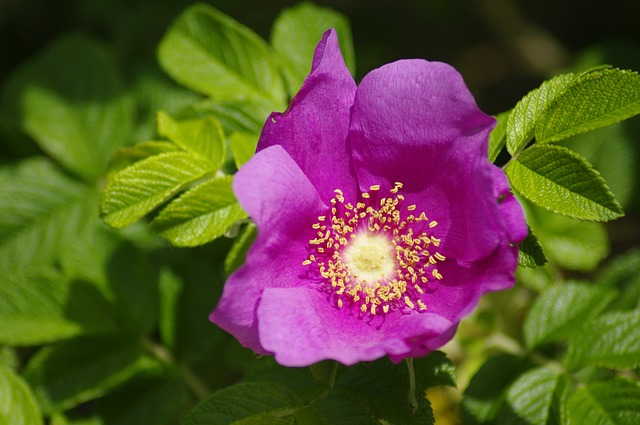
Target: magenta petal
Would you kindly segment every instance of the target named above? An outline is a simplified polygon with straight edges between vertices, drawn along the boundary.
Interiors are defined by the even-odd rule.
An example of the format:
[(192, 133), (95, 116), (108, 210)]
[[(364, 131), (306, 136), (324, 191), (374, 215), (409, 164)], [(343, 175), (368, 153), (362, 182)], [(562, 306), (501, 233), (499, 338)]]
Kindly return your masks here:
[(505, 245), (499, 247), (492, 255), (482, 260), (469, 263), (450, 260), (445, 261), (439, 268), (444, 278), (434, 284), (436, 289), (428, 295), (425, 300), (428, 310), (440, 315), (453, 322), (458, 322), (475, 308), (481, 296), (487, 292), (508, 289), (512, 287), (515, 282), (514, 273), (517, 266), (518, 252), (517, 247)]
[(296, 162), (316, 188), (322, 199), (327, 203), (332, 196), (334, 189), (339, 188), (349, 196), (354, 195), (356, 186), (354, 175), (350, 162), (350, 150), (346, 143), (351, 107), (356, 89), (356, 85), (345, 64), (339, 48), (337, 36), (334, 29), (325, 33), (316, 50), (311, 73), (305, 80), (302, 87), (285, 113), (274, 113), (267, 119), (258, 144), (258, 151), (273, 145), (281, 145)]
[(287, 366), (306, 366), (325, 359), (332, 359), (348, 365), (363, 361), (371, 361), (388, 354), (400, 359), (421, 350), (415, 344), (427, 346), (430, 339), (435, 339), (444, 332), (448, 331), (453, 325), (449, 320), (434, 314), (421, 314), (389, 315), (384, 318), (380, 317), (359, 319), (347, 310), (340, 310), (328, 303), (325, 295), (314, 288), (306, 287), (297, 288), (265, 289), (258, 311), (258, 323), (261, 343), (270, 352), (274, 353), (279, 364)]
[(494, 195), (499, 200), (499, 210), (509, 235), (509, 241), (516, 243), (520, 242), (525, 239), (528, 234), (528, 228), (526, 223), (523, 209), (516, 197), (511, 193), (509, 183), (507, 178), (503, 171), (498, 166), (492, 166), (492, 173), (494, 184)]
[(417, 194), (409, 199), (430, 217), (440, 223), (439, 230), (448, 240), (443, 252), (450, 257), (472, 260), (488, 255), (500, 241), (494, 230), (501, 226), (493, 197), (490, 164), (486, 158), (487, 138), (496, 120), (480, 111), (458, 72), (447, 64), (419, 60), (403, 60), (382, 67), (367, 75), (358, 88), (352, 114), (352, 122), (349, 140), (353, 149), (354, 166), (362, 189), (381, 183), (392, 186), (395, 181), (404, 182), (404, 192)]
[[(301, 277), (306, 272), (301, 263), (308, 256), (307, 245), (313, 234), (312, 223), (325, 208), (313, 186), (291, 158), (279, 145), (258, 152), (236, 175), (233, 186), (240, 203), (255, 221), (258, 228), (258, 236), (247, 256), (246, 264), (231, 276), (225, 285), (222, 297), (216, 309), (210, 316), (210, 320), (235, 336), (244, 345), (259, 353), (266, 353), (258, 339), (256, 321), (256, 309), (264, 287), (289, 287), (303, 284)], [(269, 192), (268, 198), (262, 195)]]

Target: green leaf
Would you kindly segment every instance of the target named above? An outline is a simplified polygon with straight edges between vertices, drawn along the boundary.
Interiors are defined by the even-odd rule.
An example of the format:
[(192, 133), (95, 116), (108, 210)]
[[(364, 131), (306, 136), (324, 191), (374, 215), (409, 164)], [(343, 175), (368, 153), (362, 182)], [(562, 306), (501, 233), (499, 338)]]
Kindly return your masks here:
[(530, 227), (529, 226), (527, 236), (519, 245), (518, 262), (520, 266), (532, 268), (542, 266), (548, 262), (547, 258), (541, 244), (540, 243)]
[(255, 134), (236, 132), (230, 136), (229, 141), (235, 164), (238, 169), (252, 157), (255, 153), (259, 136)]
[(247, 252), (257, 236), (257, 229), (254, 223), (249, 223), (241, 232), (234, 241), (234, 242), (225, 259), (224, 266), (224, 271), (227, 276), (244, 264)]
[(73, 34), (59, 39), (45, 51), (21, 68), (7, 84), (5, 95), (7, 106), (25, 132), (35, 139), (42, 149), (70, 170), (92, 182), (104, 173), (109, 158), (116, 149), (128, 140), (132, 128), (133, 106), (124, 93), (123, 85), (113, 59), (103, 46), (84, 36)]
[(30, 270), (50, 265), (58, 258), (63, 229), (67, 228), (72, 220), (72, 211), (85, 201), (89, 188), (66, 176), (48, 160), (37, 157), (20, 162), (14, 166), (7, 166), (0, 168), (0, 239), (0, 271), (4, 274), (11, 274), (19, 271)]
[(346, 17), (331, 9), (317, 6), (311, 3), (302, 3), (291, 8), (284, 9), (274, 23), (271, 38), (271, 42), (280, 59), (289, 91), (290, 96), (296, 95), (304, 80), (310, 71), (316, 45), (320, 42), (323, 34), (333, 27), (338, 33), (340, 47), (346, 64), (352, 75), (355, 75), (355, 58), (350, 26)]
[(159, 61), (164, 70), (178, 82), (198, 92), (206, 94), (216, 99), (260, 99), (270, 101), (274, 109), (283, 110), (285, 96), (283, 84), (272, 58), (272, 53), (268, 45), (251, 30), (208, 5), (202, 4), (195, 4), (186, 9), (172, 24), (160, 43), (158, 50)]
[(627, 312), (612, 312), (604, 314), (587, 324), (588, 332), (576, 333), (570, 340), (565, 360), (566, 366), (573, 370), (589, 365), (594, 365), (608, 367), (616, 369), (631, 369), (640, 366), (640, 311), (631, 311)]
[(573, 220), (547, 211), (540, 208), (532, 208), (533, 212), (530, 217), (535, 217), (535, 225), (538, 238), (545, 248), (545, 253), (554, 264), (570, 270), (589, 271), (595, 269), (598, 265), (609, 253), (609, 242), (607, 232), (603, 224)]
[(506, 134), (507, 124), (511, 111), (506, 111), (499, 114), (494, 117), (497, 121), (496, 127), (492, 131), (489, 136), (488, 153), (489, 162), (490, 160), (493, 164), (504, 147), (506, 142)]
[(617, 378), (610, 381), (592, 383), (579, 388), (569, 396), (566, 407), (567, 423), (572, 424), (607, 425), (634, 425), (640, 423), (640, 386), (636, 383)]
[(501, 410), (505, 399), (505, 391), (518, 377), (530, 367), (527, 360), (519, 357), (503, 354), (489, 359), (472, 378), (470, 383), (465, 392), (462, 404), (462, 417), (464, 425), (493, 424)]
[(349, 391), (365, 400), (374, 412), (374, 418), (381, 423), (414, 425), (433, 423), (433, 413), (428, 402), (424, 396), (426, 389), (433, 386), (449, 384), (456, 379), (451, 376), (450, 363), (442, 353), (437, 352), (425, 358), (417, 358), (413, 361), (416, 379), (415, 390), (415, 396), (418, 404), (413, 412), (409, 402), (409, 377), (405, 363), (394, 365), (387, 359), (382, 359), (365, 365), (361, 363), (353, 366), (338, 375), (335, 388)]
[(204, 117), (197, 119), (177, 121), (161, 110), (157, 116), (159, 134), (168, 138), (179, 146), (185, 150), (202, 159), (210, 162), (213, 170), (220, 168), (225, 157), (224, 135), (219, 122), (212, 117)]
[(635, 72), (617, 69), (599, 69), (580, 74), (561, 94), (553, 99), (540, 117), (535, 130), (535, 135), (538, 142), (543, 143), (557, 141), (573, 135), (581, 133), (612, 124), (640, 113), (640, 76)]
[(128, 61), (127, 68), (133, 75), (129, 77), (132, 82), (132, 96), (136, 101), (136, 120), (132, 140), (149, 140), (157, 134), (157, 112), (161, 110), (172, 115), (188, 107), (194, 103), (202, 100), (202, 96), (174, 82), (160, 67), (155, 60), (144, 60), (140, 63)]
[(319, 382), (323, 384), (328, 386), (329, 388), (333, 388), (335, 381), (337, 370), (339, 365), (337, 362), (330, 360), (325, 360), (310, 366), (310, 371), (313, 377)]
[(234, 222), (247, 216), (236, 200), (231, 187), (232, 177), (225, 177), (212, 180), (197, 186), (183, 194), (161, 211), (151, 223), (152, 229), (176, 246), (195, 246), (204, 244), (221, 236)]
[(159, 296), (158, 291), (158, 271), (153, 265), (149, 253), (137, 248), (130, 244), (126, 243), (120, 245), (109, 258), (109, 263), (107, 267), (107, 287), (105, 291), (109, 300), (118, 316), (118, 320), (127, 331), (131, 333), (137, 332), (141, 336), (145, 335), (157, 325)]
[(524, 338), (528, 347), (532, 348), (546, 343), (562, 341), (583, 329), (588, 321), (602, 311), (615, 296), (615, 291), (610, 288), (579, 283), (564, 283), (548, 289), (537, 298), (531, 307), (524, 321)]
[(41, 349), (29, 362), (24, 372), (25, 378), (31, 385), (40, 404), (45, 412), (70, 408), (87, 401), (105, 395), (130, 378), (141, 368), (144, 361), (142, 345), (135, 339), (127, 335), (112, 335), (79, 338)]
[(574, 218), (596, 221), (606, 221), (621, 217), (624, 213), (601, 177), (583, 158), (563, 147), (554, 145), (537, 145), (525, 150), (516, 158), (509, 162), (505, 170), (513, 188), (534, 203), (554, 212)]
[(41, 415), (40, 410), (32, 393), (28, 386), (22, 379), (22, 378), (9, 369), (0, 364), (0, 422), (4, 425), (39, 425), (43, 424), (43, 419)]
[(540, 118), (553, 100), (557, 96), (565, 90), (571, 83), (575, 76), (572, 74), (564, 74), (555, 77), (550, 80), (545, 82), (538, 88), (533, 90), (517, 103), (508, 118), (506, 130), (506, 145), (509, 153), (514, 156), (522, 150), (533, 137), (535, 128)]
[(94, 411), (96, 415), (102, 419), (101, 424), (136, 425), (146, 424), (161, 425), (176, 424), (179, 418), (184, 412), (188, 405), (188, 393), (182, 382), (176, 379), (164, 379), (156, 377), (146, 377), (141, 379), (131, 380), (123, 387), (111, 394), (96, 401)]
[(163, 268), (160, 272), (158, 283), (159, 289), (160, 312), (159, 329), (163, 344), (171, 351), (175, 352), (176, 347), (177, 315), (179, 296), (182, 289), (182, 281), (168, 268)]
[(245, 382), (233, 385), (218, 391), (208, 398), (201, 402), (184, 417), (182, 425), (212, 425), (251, 424), (249, 420), (262, 417), (263, 423), (265, 413), (278, 417), (292, 414), (297, 408), (301, 407), (301, 403), (296, 394), (281, 386), (268, 383)]
[[(332, 425), (336, 424), (363, 425), (379, 425), (384, 422), (376, 420), (376, 414), (368, 403), (359, 394), (349, 391), (341, 390), (337, 390), (332, 392), (328, 395), (295, 412), (294, 417), (294, 423), (309, 425)], [(405, 422), (385, 422), (393, 424), (400, 424)], [(422, 424), (429, 424), (434, 422), (423, 421)]]
[(29, 274), (8, 276), (4, 276), (0, 288), (0, 344), (19, 345), (36, 345), (67, 338), (82, 334), (93, 334), (114, 331), (115, 326), (107, 311), (108, 305), (95, 287), (79, 281), (72, 282), (53, 271), (34, 272)]
[(183, 152), (171, 152), (150, 157), (119, 172), (110, 178), (103, 193), (101, 208), (102, 217), (106, 223), (113, 227), (123, 227), (129, 225), (171, 198), (190, 184), (204, 177), (211, 172), (210, 163)]
[(640, 308), (640, 250), (636, 248), (622, 255), (618, 256), (601, 271), (595, 278), (595, 282), (600, 285), (606, 285), (619, 289), (619, 296), (608, 306), (607, 310), (632, 310)]
[(562, 140), (560, 144), (585, 157), (602, 176), (612, 192), (623, 207), (629, 207), (638, 190), (638, 183), (636, 177), (637, 172), (640, 168), (640, 156), (636, 152), (636, 142), (640, 133), (640, 117), (635, 117), (628, 120)]
[(18, 366), (19, 366), (20, 360), (16, 351), (14, 348), (7, 346), (0, 346), (0, 366), (3, 366), (11, 370), (17, 370)]
[(250, 99), (226, 100), (222, 101), (209, 99), (193, 105), (184, 112), (186, 117), (209, 115), (214, 116), (222, 125), (226, 133), (242, 132), (250, 134), (260, 134), (265, 121), (270, 113), (277, 109), (272, 104), (266, 101), (258, 99)]
[(141, 142), (131, 147), (124, 147), (119, 149), (112, 158), (110, 168), (111, 172), (117, 171), (125, 168), (136, 162), (158, 154), (178, 151), (180, 148), (175, 144), (169, 141), (162, 141), (150, 140), (148, 141)]
[(502, 425), (547, 424), (550, 417), (552, 404), (555, 390), (559, 379), (561, 378), (560, 371), (546, 367), (539, 367), (528, 371), (520, 376), (511, 384), (506, 393), (506, 402), (500, 415), (497, 422)]

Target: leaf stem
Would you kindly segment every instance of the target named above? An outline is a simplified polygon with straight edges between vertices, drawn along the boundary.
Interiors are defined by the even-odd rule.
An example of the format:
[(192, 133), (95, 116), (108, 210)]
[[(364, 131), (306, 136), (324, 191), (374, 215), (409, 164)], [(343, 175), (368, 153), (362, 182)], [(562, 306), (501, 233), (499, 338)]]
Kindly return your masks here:
[(170, 351), (164, 346), (153, 341), (146, 337), (142, 337), (142, 343), (145, 348), (160, 361), (172, 367), (177, 371), (187, 387), (198, 400), (202, 400), (208, 396), (212, 392), (186, 365), (177, 363)]
[(406, 358), (405, 361), (406, 361), (409, 377), (409, 390), (408, 397), (410, 412), (412, 415), (416, 413), (418, 409), (418, 403), (416, 393), (416, 389), (415, 372), (413, 362), (413, 358)]

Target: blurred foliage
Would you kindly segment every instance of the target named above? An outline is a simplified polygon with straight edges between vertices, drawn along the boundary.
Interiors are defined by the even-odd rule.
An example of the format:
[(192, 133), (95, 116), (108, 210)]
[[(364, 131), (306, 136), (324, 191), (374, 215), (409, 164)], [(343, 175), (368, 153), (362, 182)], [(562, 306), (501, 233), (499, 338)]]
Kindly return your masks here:
[[(4, 0), (0, 5), (0, 324), (0, 418), (11, 417), (15, 423), (41, 424), (40, 411), (54, 424), (152, 424), (197, 423), (198, 408), (215, 416), (218, 403), (259, 395), (292, 410), (299, 421), (332, 420), (329, 411), (369, 423), (358, 417), (363, 410), (383, 419), (374, 394), (351, 405), (340, 397), (365, 389), (374, 368), (390, 387), (406, 387), (407, 374), (384, 362), (330, 371), (285, 370), (266, 357), (258, 359), (206, 320), (220, 293), (225, 277), (240, 264), (256, 230), (248, 224), (234, 242), (224, 238), (186, 251), (171, 247), (141, 222), (117, 231), (98, 221), (99, 198), (108, 170), (121, 169), (136, 161), (184, 150), (190, 164), (203, 154), (181, 142), (181, 135), (213, 111), (230, 141), (230, 149), (211, 152), (202, 173), (234, 169), (247, 159), (262, 121), (236, 113), (247, 105), (213, 104), (200, 89), (193, 92), (176, 83), (159, 66), (157, 47), (172, 21), (192, 2), (141, 0)], [(438, 424), (463, 423), (586, 423), (584, 418), (612, 412), (618, 424), (638, 413), (638, 311), (640, 300), (640, 255), (636, 247), (640, 238), (640, 121), (636, 118), (563, 140), (560, 145), (579, 153), (600, 172), (627, 215), (608, 224), (573, 221), (526, 203), (527, 217), (549, 260), (544, 267), (519, 269), (516, 289), (487, 297), (445, 350), (457, 367), (459, 395), (437, 386), (453, 384), (451, 364), (438, 352), (416, 364), (438, 379), (420, 381), (429, 392)], [(565, 70), (577, 73), (604, 63), (624, 69), (640, 70), (640, 3), (614, 0), (591, 10), (588, 4), (577, 10), (570, 2), (510, 0), (398, 1), (384, 6), (358, 0), (316, 2), (346, 15), (354, 37), (357, 79), (381, 64), (401, 58), (418, 57), (449, 62), (461, 71), (484, 111), (496, 114), (508, 109), (542, 81)], [(282, 10), (297, 1), (207, 1), (277, 45), (278, 34), (270, 28)], [(248, 407), (260, 423), (282, 423), (273, 407), (255, 410), (255, 404)], [(596, 329), (606, 335), (619, 324), (630, 327), (625, 334), (594, 340), (586, 330)], [(296, 85), (305, 67), (292, 59), (285, 84)], [(182, 224), (175, 210), (156, 225), (168, 232)], [(169, 189), (165, 198), (137, 212), (136, 219), (148, 212), (158, 218), (158, 206), (178, 192)], [(284, 84), (272, 100), (276, 105), (296, 90)], [(220, 236), (227, 222), (197, 243)], [(233, 202), (215, 198), (210, 203), (224, 209)], [(332, 383), (337, 389), (329, 397), (319, 397)], [(494, 150), (499, 163), (507, 162), (508, 154)], [(265, 112), (274, 106), (255, 103), (252, 108)], [(156, 111), (166, 112), (157, 131)], [(208, 400), (190, 414), (185, 414), (202, 399)], [(201, 180), (180, 180), (179, 187)], [(431, 411), (421, 398), (420, 410)], [(406, 412), (387, 410), (400, 418)]]

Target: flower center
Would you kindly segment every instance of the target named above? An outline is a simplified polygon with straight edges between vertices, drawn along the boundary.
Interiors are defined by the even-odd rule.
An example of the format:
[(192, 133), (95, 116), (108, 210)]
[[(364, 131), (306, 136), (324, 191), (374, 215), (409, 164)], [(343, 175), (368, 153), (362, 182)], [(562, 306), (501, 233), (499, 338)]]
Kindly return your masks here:
[(385, 235), (363, 231), (357, 235), (348, 246), (344, 248), (343, 260), (348, 269), (355, 280), (359, 280), (367, 284), (374, 284), (376, 282), (385, 280), (392, 276), (396, 267), (393, 245)]
[(396, 310), (411, 310), (426, 311), (427, 307), (424, 301), (431, 281), (443, 279), (435, 266), (446, 259), (437, 250), (441, 240), (434, 235), (434, 229), (438, 223), (427, 218), (424, 211), (415, 216), (416, 204), (404, 206), (405, 196), (399, 193), (402, 183), (396, 183), (387, 197), (380, 196), (380, 185), (371, 186), (369, 191), (361, 193), (355, 205), (345, 200), (343, 192), (337, 188), (327, 215), (318, 216), (318, 222), (312, 226), (318, 236), (308, 242), (313, 253), (301, 263), (306, 266), (315, 263), (321, 278), (319, 286), (330, 294), (330, 298), (339, 309), (345, 306), (358, 309), (364, 314), (374, 315)]

